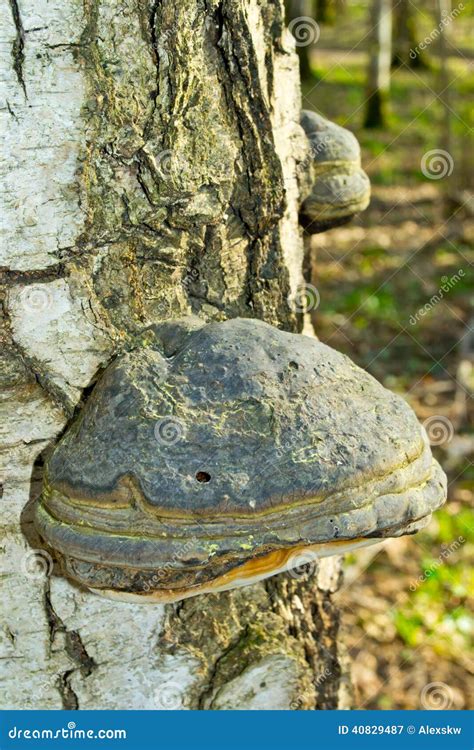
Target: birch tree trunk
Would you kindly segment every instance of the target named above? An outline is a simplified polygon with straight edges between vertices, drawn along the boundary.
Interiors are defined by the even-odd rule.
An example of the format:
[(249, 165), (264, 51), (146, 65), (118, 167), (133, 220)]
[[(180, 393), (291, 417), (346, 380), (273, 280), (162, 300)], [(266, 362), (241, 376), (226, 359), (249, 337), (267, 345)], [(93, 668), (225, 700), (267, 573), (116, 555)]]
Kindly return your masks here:
[(451, 0), (436, 0), (436, 18), (439, 32), (438, 41), (439, 68), (438, 79), (438, 87), (439, 93), (438, 97), (442, 106), (442, 125), (440, 143), (443, 149), (449, 154), (451, 154), (452, 148), (451, 125), (451, 115), (450, 86), (451, 80), (449, 67), (448, 32), (451, 15)]
[(369, 60), (366, 99), (366, 111), (364, 125), (368, 128), (384, 128), (387, 123), (387, 110), (390, 87), (390, 75), (392, 50), (392, 0), (373, 0), (370, 11), (369, 22), (370, 29), (369, 44)]
[(348, 681), (338, 637), (338, 612), (331, 599), (340, 579), (340, 561), (333, 557), (294, 578), (286, 574), (234, 592), (199, 597), (174, 605), (139, 605), (107, 601), (75, 586), (56, 571), (31, 526), (31, 507), (40, 492), (43, 457), (87, 397), (99, 371), (144, 325), (192, 312), (210, 321), (236, 316), (257, 317), (288, 330), (298, 329), (287, 299), (301, 281), (303, 245), (297, 221), (298, 192), (297, 169), (307, 152), (299, 120), (300, 100), (297, 56), (285, 27), (281, 3), (267, 0), (74, 0), (2, 0), (3, 131), (9, 156), (3, 167), (5, 235), (1, 250), (2, 327), (1, 410), (2, 514), (5, 532), (2, 556), (3, 592), (1, 703), (3, 708), (89, 709), (218, 708), (331, 708), (348, 705)]

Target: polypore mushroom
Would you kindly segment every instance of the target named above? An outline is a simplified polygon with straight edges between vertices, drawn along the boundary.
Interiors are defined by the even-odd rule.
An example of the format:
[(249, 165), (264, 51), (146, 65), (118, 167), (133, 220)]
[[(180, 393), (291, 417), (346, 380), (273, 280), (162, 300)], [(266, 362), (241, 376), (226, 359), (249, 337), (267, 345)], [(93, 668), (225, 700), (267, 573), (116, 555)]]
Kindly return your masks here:
[(370, 200), (370, 180), (361, 168), (360, 146), (353, 133), (313, 112), (303, 110), (301, 117), (301, 124), (309, 140), (312, 172), (312, 185), (310, 193), (305, 199), (300, 209), (300, 220), (308, 233), (314, 234), (348, 222), (353, 216), (366, 208)]
[(312, 550), (317, 557), (334, 554), (388, 537), (414, 533), (428, 522), (430, 515), (446, 498), (445, 476), (431, 454), (425, 434), (404, 399), (388, 391), (346, 357), (312, 338), (284, 332), (258, 320), (237, 319), (207, 324), (187, 319), (148, 330), (149, 343), (117, 357), (106, 369), (76, 420), (71, 424), (48, 460), (43, 495), (36, 509), (36, 525), (44, 540), (55, 550), (67, 574), (80, 583), (107, 596), (130, 600), (167, 602), (248, 584), (298, 564), (300, 551)]

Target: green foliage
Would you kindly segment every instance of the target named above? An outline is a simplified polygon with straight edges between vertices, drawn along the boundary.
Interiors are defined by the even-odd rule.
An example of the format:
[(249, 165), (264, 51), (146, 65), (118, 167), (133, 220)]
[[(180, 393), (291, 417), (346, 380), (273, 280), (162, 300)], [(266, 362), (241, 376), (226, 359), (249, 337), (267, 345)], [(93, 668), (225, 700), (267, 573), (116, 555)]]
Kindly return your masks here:
[(393, 611), (393, 620), (398, 634), (408, 646), (413, 647), (429, 643), (435, 652), (456, 660), (468, 649), (472, 632), (472, 618), (467, 606), (467, 598), (473, 591), (474, 580), (472, 571), (466, 562), (472, 556), (474, 540), (473, 515), (469, 508), (461, 508), (459, 512), (453, 513), (444, 508), (437, 513), (435, 524), (419, 536), (419, 544), (423, 552), (419, 559), (419, 575), (411, 584), (409, 597)]
[[(436, 95), (440, 85), (435, 43), (427, 49), (430, 70), (411, 70), (403, 65), (392, 71), (390, 120), (388, 130), (362, 130), (367, 70), (367, 2), (356, 2), (333, 28), (325, 30), (315, 55), (319, 79), (304, 87), (304, 108), (313, 108), (356, 133), (362, 148), (362, 161), (373, 185), (373, 204), (357, 223), (365, 228), (344, 227), (315, 241), (315, 281), (321, 294), (321, 305), (313, 316), (320, 339), (345, 352), (389, 387), (406, 395), (424, 421), (429, 413), (448, 414), (455, 422), (456, 440), (469, 430), (468, 417), (459, 427), (453, 415), (460, 347), (472, 309), (473, 267), (474, 256), (465, 215), (457, 212), (455, 222), (446, 221), (460, 206), (442, 201), (449, 187), (451, 194), (468, 186), (474, 172), (470, 127), (474, 118), (474, 79), (469, 74), (469, 61), (463, 51), (468, 47), (474, 8), (464, 10), (451, 27), (450, 70), (451, 146), (454, 168), (450, 180), (428, 180), (421, 170), (422, 158), (429, 150), (443, 148), (443, 107)], [(449, 505), (436, 513), (426, 530), (400, 543), (398, 555), (379, 553), (348, 590), (354, 635), (353, 646), (366, 670), (374, 668), (384, 685), (376, 695), (367, 688), (367, 708), (418, 708), (419, 694), (407, 696), (406, 685), (418, 681), (402, 674), (423, 671), (462, 691), (472, 616), (467, 597), (473, 590), (472, 570), (474, 516), (469, 505), (474, 485), (474, 465), (460, 455), (455, 442), (434, 450), (449, 473)], [(425, 2), (416, 17), (420, 41), (433, 30), (433, 12)], [(459, 277), (442, 298), (411, 323), (409, 317), (424, 309), (446, 278)], [(347, 557), (347, 565), (356, 570), (361, 558), (355, 553)]]

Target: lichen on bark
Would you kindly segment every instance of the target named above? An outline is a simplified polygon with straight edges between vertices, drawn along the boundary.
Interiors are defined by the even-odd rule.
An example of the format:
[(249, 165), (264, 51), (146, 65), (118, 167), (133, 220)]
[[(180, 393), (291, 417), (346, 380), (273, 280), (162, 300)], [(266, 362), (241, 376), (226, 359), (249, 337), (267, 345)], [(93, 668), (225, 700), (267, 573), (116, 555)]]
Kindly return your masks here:
[[(79, 242), (88, 253), (107, 245), (94, 276), (106, 312), (117, 326), (128, 329), (159, 317), (172, 317), (189, 308), (219, 318), (237, 315), (257, 315), (279, 325), (294, 326), (285, 301), (290, 290), (281, 241), (282, 219), (285, 209), (285, 179), (281, 159), (276, 148), (272, 119), (274, 58), (293, 54), (281, 48), (282, 22), (281, 7), (251, 3), (164, 2), (137, 6), (131, 1), (122, 3), (121, 14), (95, 1), (87, 4), (87, 24), (75, 53), (88, 75), (84, 116), (88, 123), (86, 147), (80, 174), (87, 223)], [(115, 294), (104, 288), (113, 275)], [(257, 37), (249, 21), (258, 16)], [(297, 130), (297, 112), (290, 123)]]
[(36, 0), (21, 0), (13, 9), (4, 1), (8, 108), (4, 108), (11, 159), (4, 171), (9, 238), (2, 251), (1, 270), (5, 384), (1, 402), (9, 432), (0, 439), (6, 535), (3, 567), (6, 603), (2, 631), (2, 706), (13, 708), (167, 708), (167, 686), (178, 684), (178, 708), (336, 708), (341, 683), (336, 618), (329, 599), (338, 582), (334, 559), (299, 581), (282, 577), (234, 592), (204, 597), (167, 608), (109, 602), (74, 586), (47, 565), (32, 575), (28, 555), (42, 547), (31, 526), (31, 506), (40, 491), (43, 457), (88, 394), (100, 370), (147, 325), (193, 311), (207, 320), (239, 316), (260, 318), (291, 331), (299, 326), (287, 300), (302, 278), (303, 242), (298, 227), (298, 165), (306, 159), (306, 143), (299, 122), (298, 60), (284, 23), (282, 3), (268, 0), (121, 0)]

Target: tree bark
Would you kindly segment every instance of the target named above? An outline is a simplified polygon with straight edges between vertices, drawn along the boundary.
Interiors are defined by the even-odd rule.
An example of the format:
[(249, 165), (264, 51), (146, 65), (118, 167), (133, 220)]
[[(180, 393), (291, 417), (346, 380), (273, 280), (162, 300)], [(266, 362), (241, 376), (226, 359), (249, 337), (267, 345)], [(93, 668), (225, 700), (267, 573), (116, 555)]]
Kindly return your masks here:
[(384, 128), (387, 124), (387, 110), (389, 98), (390, 82), (391, 52), (392, 18), (392, 5), (391, 0), (373, 0), (369, 16), (370, 32), (369, 57), (368, 76), (366, 98), (366, 110), (364, 124), (365, 128)]
[(333, 557), (295, 576), (281, 575), (242, 590), (194, 598), (176, 605), (138, 605), (108, 601), (79, 588), (56, 572), (31, 526), (31, 507), (40, 492), (43, 458), (87, 397), (99, 371), (146, 325), (192, 312), (210, 321), (238, 316), (257, 317), (291, 331), (299, 327), (287, 299), (302, 281), (303, 242), (298, 225), (298, 165), (305, 160), (307, 147), (299, 122), (300, 99), (297, 55), (284, 25), (282, 4), (268, 0), (119, 0), (53, 0), (2, 0), (5, 94), (2, 119), (9, 160), (1, 169), (5, 190), (5, 240), (1, 249), (2, 331), (1, 403), (3, 431), (0, 438), (5, 536), (3, 548), (2, 707), (58, 709), (249, 708), (334, 708), (348, 705), (349, 687), (343, 652), (338, 640), (338, 611), (331, 599), (340, 579), (340, 560)]

